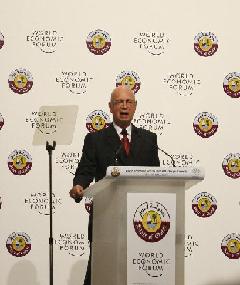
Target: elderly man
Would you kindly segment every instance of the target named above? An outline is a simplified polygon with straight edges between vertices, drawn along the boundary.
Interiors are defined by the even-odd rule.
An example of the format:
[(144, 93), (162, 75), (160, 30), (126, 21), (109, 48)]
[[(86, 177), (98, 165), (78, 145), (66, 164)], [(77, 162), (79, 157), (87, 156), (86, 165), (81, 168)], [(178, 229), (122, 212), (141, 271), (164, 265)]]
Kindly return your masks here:
[[(83, 197), (85, 188), (88, 187), (93, 180), (97, 181), (101, 179), (105, 176), (107, 167), (115, 164), (117, 159), (118, 165), (133, 166), (159, 166), (158, 150), (157, 141), (157, 136), (149, 131), (136, 127), (131, 123), (137, 106), (134, 93), (130, 89), (125, 86), (119, 86), (113, 90), (109, 104), (109, 108), (113, 118), (113, 123), (107, 128), (94, 133), (88, 133), (85, 138), (82, 152), (82, 156), (75, 174), (73, 182), (73, 187), (70, 191), (70, 196), (74, 199), (78, 199)], [(84, 284), (89, 285), (91, 284), (90, 278), (91, 276), (89, 263)], [(90, 215), (89, 234), (89, 239), (91, 243), (91, 217)]]

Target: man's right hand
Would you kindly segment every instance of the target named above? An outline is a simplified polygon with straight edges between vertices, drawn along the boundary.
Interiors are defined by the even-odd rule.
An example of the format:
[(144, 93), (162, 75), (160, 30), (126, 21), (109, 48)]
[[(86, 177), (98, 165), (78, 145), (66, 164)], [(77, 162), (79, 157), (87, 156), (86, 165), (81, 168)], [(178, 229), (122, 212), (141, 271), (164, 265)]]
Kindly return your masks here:
[(81, 199), (82, 198), (84, 193), (83, 188), (83, 187), (79, 185), (75, 185), (70, 191), (69, 193), (71, 198), (76, 199), (74, 200), (79, 199)]

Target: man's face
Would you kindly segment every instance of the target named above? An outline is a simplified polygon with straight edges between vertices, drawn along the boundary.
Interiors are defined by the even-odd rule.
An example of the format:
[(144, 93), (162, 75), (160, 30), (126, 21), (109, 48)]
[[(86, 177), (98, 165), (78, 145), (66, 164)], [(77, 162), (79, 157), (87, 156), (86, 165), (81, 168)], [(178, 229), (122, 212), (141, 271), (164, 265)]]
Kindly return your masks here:
[(126, 87), (120, 86), (114, 90), (111, 100), (109, 104), (110, 111), (113, 115), (113, 120), (119, 127), (124, 128), (125, 128), (130, 125), (131, 122), (133, 118), (136, 108), (136, 103), (134, 94), (128, 89)]

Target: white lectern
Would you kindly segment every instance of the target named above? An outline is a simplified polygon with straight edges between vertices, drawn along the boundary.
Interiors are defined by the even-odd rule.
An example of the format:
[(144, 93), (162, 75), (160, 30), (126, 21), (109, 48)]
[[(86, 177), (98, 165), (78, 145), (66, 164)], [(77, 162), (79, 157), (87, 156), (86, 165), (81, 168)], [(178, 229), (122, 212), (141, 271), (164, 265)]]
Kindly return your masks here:
[(202, 169), (198, 167), (186, 168), (135, 167), (131, 166), (108, 167), (106, 177), (85, 190), (85, 196), (93, 197), (93, 233), (92, 256), (92, 285), (135, 285), (139, 284), (184, 285), (184, 253), (185, 231), (185, 190), (205, 178)]

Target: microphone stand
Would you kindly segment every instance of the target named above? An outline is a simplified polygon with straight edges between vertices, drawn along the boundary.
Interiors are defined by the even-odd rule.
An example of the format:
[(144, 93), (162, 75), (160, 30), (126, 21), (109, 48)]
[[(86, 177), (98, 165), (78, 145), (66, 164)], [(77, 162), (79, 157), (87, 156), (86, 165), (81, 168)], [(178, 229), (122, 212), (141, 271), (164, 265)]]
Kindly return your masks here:
[(52, 227), (53, 229), (52, 208), (52, 151), (55, 150), (56, 145), (56, 141), (53, 141), (53, 145), (50, 145), (48, 141), (46, 143), (46, 150), (48, 151), (49, 159), (49, 209), (50, 223), (50, 227), (49, 246), (49, 279), (50, 277), (49, 284), (52, 285), (53, 285), (53, 232)]
[(167, 152), (162, 149), (158, 147), (158, 151), (159, 150), (171, 159), (172, 166), (175, 167), (176, 167), (175, 161), (172, 156), (173, 155), (168, 154)]
[(121, 142), (120, 145), (116, 150), (115, 153), (114, 162), (114, 166), (120, 166), (121, 164), (119, 162), (119, 157), (120, 151), (121, 151), (123, 146)]

